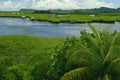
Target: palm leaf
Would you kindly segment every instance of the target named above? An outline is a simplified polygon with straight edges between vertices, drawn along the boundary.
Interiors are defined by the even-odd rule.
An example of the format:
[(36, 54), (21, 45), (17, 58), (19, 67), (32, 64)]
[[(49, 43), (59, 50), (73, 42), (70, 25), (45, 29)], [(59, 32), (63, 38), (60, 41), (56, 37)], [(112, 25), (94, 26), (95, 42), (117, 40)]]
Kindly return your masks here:
[(116, 46), (120, 46), (120, 33), (117, 33), (113, 43), (112, 45)]
[(113, 80), (120, 80), (120, 57), (116, 59), (111, 62), (111, 63), (108, 67), (108, 73), (112, 76)]
[(107, 56), (104, 61), (104, 63), (107, 62), (111, 62), (116, 59), (120, 57), (120, 47), (116, 46), (113, 46), (110, 50)]
[(90, 48), (94, 50), (96, 54), (94, 55), (98, 55), (101, 59), (103, 59), (103, 55), (104, 57), (103, 52), (103, 46), (101, 42), (99, 42), (99, 40), (88, 34), (86, 34), (87, 39), (89, 40), (88, 43), (90, 46)]
[(95, 68), (97, 68), (95, 67), (101, 65), (102, 61), (99, 56), (95, 55), (94, 51), (93, 53), (89, 48), (82, 48), (78, 50), (73, 53), (70, 57), (68, 61), (69, 64), (74, 65), (87, 66), (91, 66)]
[(110, 80), (108, 74), (105, 74), (104, 80)]
[(110, 30), (111, 26), (109, 25), (103, 29), (103, 32), (108, 32)]
[(98, 40), (101, 40), (100, 32), (97, 28), (90, 24), (88, 24), (89, 27), (92, 31), (95, 36)]
[(59, 80), (92, 80), (93, 76), (92, 77), (93, 73), (91, 76), (91, 69), (87, 67), (85, 67), (81, 68), (75, 69), (69, 72), (64, 74), (64, 76)]
[[(106, 56), (104, 60), (105, 63), (107, 60), (109, 60), (110, 57), (110, 55), (114, 55), (114, 50), (116, 52), (116, 50), (118, 50), (119, 51), (119, 47), (118, 46), (120, 46), (119, 44), (120, 44), (119, 39), (120, 39), (120, 34), (117, 34), (113, 37), (108, 54)], [(116, 46), (116, 48), (114, 46)], [(117, 52), (119, 54), (119, 53)], [(117, 45), (117, 46), (116, 45)], [(117, 49), (116, 48), (117, 48)], [(120, 56), (119, 56), (120, 57)]]

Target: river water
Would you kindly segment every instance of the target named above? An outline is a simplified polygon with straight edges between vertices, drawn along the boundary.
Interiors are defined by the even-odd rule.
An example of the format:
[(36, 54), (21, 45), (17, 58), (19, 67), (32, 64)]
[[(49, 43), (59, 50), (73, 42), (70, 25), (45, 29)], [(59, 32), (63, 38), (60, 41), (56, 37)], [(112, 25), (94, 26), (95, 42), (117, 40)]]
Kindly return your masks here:
[[(77, 23), (73, 24), (69, 23), (62, 23), (56, 24), (48, 22), (38, 21), (32, 21), (28, 19), (14, 18), (0, 18), (0, 36), (6, 35), (19, 34), (33, 35), (36, 36), (51, 37), (65, 37), (78, 36), (80, 35), (80, 31), (84, 29), (85, 29), (89, 32), (91, 32), (88, 26), (88, 24), (84, 23)], [(120, 22), (115, 22), (114, 24), (102, 23), (90, 23), (100, 29), (102, 29), (106, 27), (111, 26), (111, 31), (115, 30), (120, 31)]]

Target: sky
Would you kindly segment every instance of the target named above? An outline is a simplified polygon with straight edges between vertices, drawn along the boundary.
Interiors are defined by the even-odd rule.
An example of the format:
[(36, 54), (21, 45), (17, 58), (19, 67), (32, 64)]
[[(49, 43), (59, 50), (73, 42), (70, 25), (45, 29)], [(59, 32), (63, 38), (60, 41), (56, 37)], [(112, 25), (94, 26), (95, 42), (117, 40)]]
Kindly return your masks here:
[(119, 4), (120, 6), (120, 0), (0, 0), (0, 12), (1, 10), (4, 11), (9, 11), (13, 10), (11, 11), (22, 9), (22, 8), (33, 9), (43, 10), (50, 9), (64, 9), (62, 10), (68, 9), (66, 10), (75, 9), (85, 9), (96, 8), (103, 7), (116, 8), (120, 7)]

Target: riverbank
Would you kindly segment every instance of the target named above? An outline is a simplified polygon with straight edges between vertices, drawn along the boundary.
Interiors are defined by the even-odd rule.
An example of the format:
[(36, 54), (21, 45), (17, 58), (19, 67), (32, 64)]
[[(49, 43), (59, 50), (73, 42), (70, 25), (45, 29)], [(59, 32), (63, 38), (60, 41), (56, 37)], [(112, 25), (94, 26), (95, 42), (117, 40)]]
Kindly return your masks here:
[(20, 13), (16, 12), (18, 13), (6, 12), (0, 12), (0, 17), (9, 17), (18, 18), (22, 18), (23, 15), (25, 18), (28, 18), (32, 20), (41, 21), (47, 21), (53, 23), (62, 23), (60, 22), (65, 23), (90, 23), (94, 22), (105, 23), (113, 23), (117, 21), (120, 21), (120, 19), (119, 15), (115, 15), (108, 13), (108, 15), (102, 15), (104, 14), (100, 15), (89, 15), (77, 14), (65, 15), (59, 16), (61, 15), (54, 15), (46, 14), (42, 14), (28, 13)]

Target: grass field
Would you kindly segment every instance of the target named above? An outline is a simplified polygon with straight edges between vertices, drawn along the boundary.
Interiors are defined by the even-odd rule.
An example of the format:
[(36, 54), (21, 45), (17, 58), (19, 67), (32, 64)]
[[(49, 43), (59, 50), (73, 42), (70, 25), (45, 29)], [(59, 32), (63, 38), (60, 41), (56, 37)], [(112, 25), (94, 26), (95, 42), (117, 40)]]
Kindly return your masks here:
[[(52, 54), (55, 47), (63, 42), (64, 42), (65, 39), (63, 38), (48, 38), (38, 37), (23, 35), (10, 35), (8, 36), (0, 36), (0, 80), (34, 80), (39, 80), (45, 78), (45, 76), (49, 68), (51, 62), (50, 59)], [(32, 78), (30, 76), (31, 74)]]
[[(56, 15), (52, 16), (49, 14), (41, 14), (30, 12), (0, 12), (0, 17), (17, 17), (21, 18), (23, 16), (27, 16), (25, 17), (32, 18), (33, 16), (34, 20), (43, 21), (47, 21), (55, 23), (65, 22), (74, 23), (84, 23), (97, 22), (110, 23), (114, 23), (116, 21), (120, 21), (120, 16), (119, 18), (120, 14), (119, 12), (114, 13), (110, 12), (112, 13), (96, 13), (82, 14), (84, 13), (78, 14), (72, 14), (60, 16)], [(91, 15), (95, 15), (96, 16), (91, 16)]]

